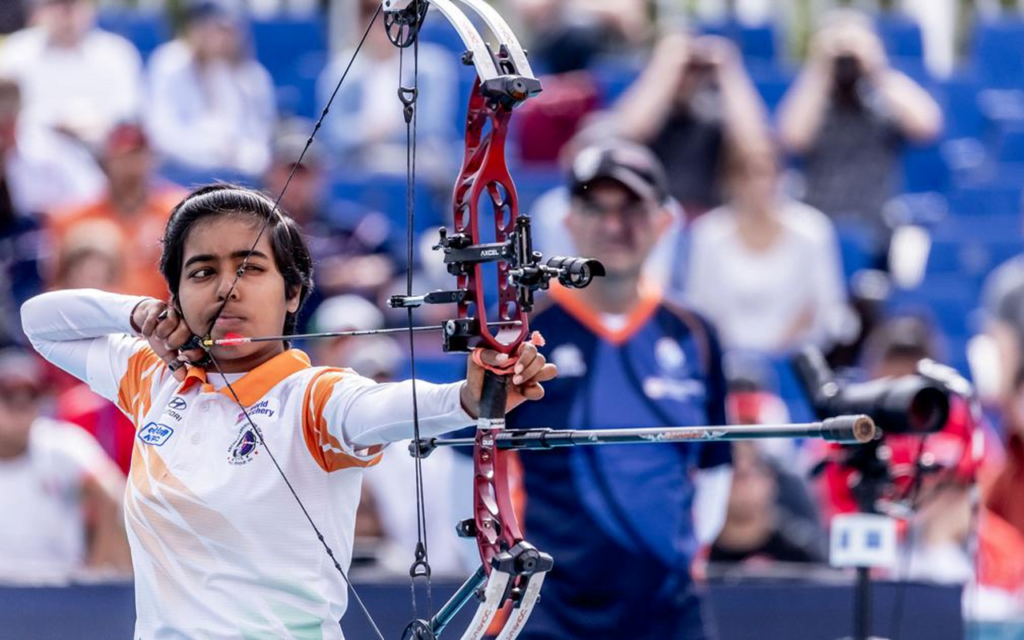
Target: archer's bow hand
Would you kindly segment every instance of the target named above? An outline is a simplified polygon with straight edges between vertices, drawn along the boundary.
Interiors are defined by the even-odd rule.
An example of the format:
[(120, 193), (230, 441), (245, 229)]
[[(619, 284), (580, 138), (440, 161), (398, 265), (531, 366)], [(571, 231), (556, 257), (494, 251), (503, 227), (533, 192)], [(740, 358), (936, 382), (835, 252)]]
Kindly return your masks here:
[(557, 376), (557, 367), (546, 359), (538, 350), (537, 346), (530, 342), (524, 342), (518, 347), (517, 358), (513, 359), (507, 355), (494, 350), (479, 348), (469, 358), (466, 382), (461, 389), (461, 399), (463, 407), (472, 417), (479, 416), (479, 407), (485, 373), (486, 369), (508, 374), (508, 392), (506, 406), (506, 413), (528, 400), (541, 400), (545, 392), (542, 383), (550, 380)]
[(137, 304), (131, 316), (132, 325), (149, 344), (158, 357), (166, 363), (176, 379), (183, 381), (185, 377), (184, 361), (197, 361), (205, 355), (201, 349), (180, 351), (191, 339), (192, 333), (175, 309), (164, 301), (148, 298)]

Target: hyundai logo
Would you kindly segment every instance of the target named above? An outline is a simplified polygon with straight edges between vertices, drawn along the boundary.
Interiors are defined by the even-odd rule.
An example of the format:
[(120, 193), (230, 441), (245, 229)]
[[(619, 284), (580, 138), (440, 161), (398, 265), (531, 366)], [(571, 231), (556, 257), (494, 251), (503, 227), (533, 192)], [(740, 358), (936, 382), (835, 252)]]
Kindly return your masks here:
[(173, 397), (167, 406), (171, 409), (179, 411), (183, 410), (187, 407), (187, 403), (183, 398), (179, 397)]

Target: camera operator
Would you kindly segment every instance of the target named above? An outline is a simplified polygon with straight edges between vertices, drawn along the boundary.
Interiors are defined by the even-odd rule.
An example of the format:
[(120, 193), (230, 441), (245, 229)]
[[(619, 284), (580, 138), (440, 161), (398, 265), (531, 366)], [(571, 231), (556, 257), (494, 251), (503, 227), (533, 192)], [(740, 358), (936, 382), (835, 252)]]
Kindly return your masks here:
[(759, 149), (768, 145), (767, 111), (743, 65), (742, 59), (734, 44), (723, 38), (711, 36), (694, 37), (677, 33), (666, 36), (656, 45), (651, 60), (640, 76), (614, 108), (614, 122), (619, 135), (649, 147), (665, 167), (671, 194), (683, 207), (690, 219), (722, 203), (720, 167), (725, 148), (753, 146)]
[(942, 130), (942, 115), (937, 104), (925, 90), (905, 75), (890, 66), (882, 44), (868, 16), (852, 9), (841, 9), (827, 14), (813, 39), (809, 58), (800, 76), (785, 97), (779, 111), (779, 135), (783, 147), (802, 161), (805, 183), (804, 201), (838, 220), (852, 220), (871, 232), (877, 258), (881, 258), (888, 249), (889, 232), (881, 217), (882, 206), (899, 186), (896, 182), (899, 155), (907, 143), (923, 143), (933, 140)]

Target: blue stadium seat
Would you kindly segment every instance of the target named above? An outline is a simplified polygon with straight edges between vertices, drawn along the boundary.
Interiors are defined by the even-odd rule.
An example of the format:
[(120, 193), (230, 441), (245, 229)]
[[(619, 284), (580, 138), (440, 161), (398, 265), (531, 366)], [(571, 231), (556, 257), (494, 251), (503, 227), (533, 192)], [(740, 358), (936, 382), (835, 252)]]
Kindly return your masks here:
[(750, 63), (748, 67), (748, 71), (758, 91), (770, 112), (775, 111), (796, 76), (797, 70), (775, 63)]
[(465, 52), (467, 48), (458, 33), (448, 20), (435, 11), (429, 11), (420, 32), (421, 42), (428, 42), (438, 45), (458, 56)]
[(914, 19), (900, 13), (888, 12), (879, 15), (876, 21), (876, 27), (888, 55), (893, 58), (914, 59), (920, 60), (923, 55), (923, 44), (920, 26)]
[(1018, 214), (1021, 209), (1021, 191), (1019, 187), (1006, 186), (997, 188), (990, 186), (961, 186), (947, 193), (949, 208), (953, 215), (962, 215), (966, 216), (1000, 214)]
[[(404, 237), (406, 226), (406, 179), (404, 175), (370, 174), (344, 169), (334, 172), (330, 192), (331, 201), (350, 201), (382, 213), (392, 222), (398, 234)], [(418, 184), (416, 191), (415, 209), (416, 219), (416, 231), (421, 231), (439, 226), (442, 220), (441, 212), (442, 206), (426, 184)]]
[(107, 9), (100, 12), (98, 16), (98, 25), (103, 29), (121, 35), (133, 43), (139, 51), (144, 60), (161, 44), (171, 39), (173, 35), (171, 28), (162, 13), (131, 10), (117, 10)]
[(552, 189), (561, 186), (564, 180), (560, 170), (556, 167), (520, 167), (513, 170), (517, 194), (519, 198), (519, 208), (521, 213), (528, 213), (532, 208), (537, 198)]
[(608, 60), (600, 62), (592, 67), (591, 71), (596, 82), (601, 96), (602, 105), (608, 107), (615, 103), (629, 87), (639, 76), (643, 68), (634, 63)]
[(1019, 212), (990, 214), (978, 213), (971, 215), (949, 215), (931, 229), (933, 240), (943, 242), (961, 242), (968, 240), (989, 244), (1018, 242), (1018, 238), (1024, 237), (1024, 219)]
[(699, 29), (703, 34), (723, 36), (730, 39), (739, 47), (746, 61), (775, 61), (777, 57), (777, 39), (774, 26), (769, 24), (749, 26), (730, 21), (718, 23), (707, 23), (700, 25)]
[(918, 192), (935, 191), (944, 192), (949, 187), (950, 175), (949, 169), (941, 153), (941, 148), (939, 144), (933, 144), (922, 147), (912, 147), (903, 153), (902, 162), (904, 185), (904, 191), (913, 193)]
[(1024, 24), (1023, 20), (1006, 18), (995, 21), (980, 21), (975, 29), (971, 57), (974, 69), (988, 86), (1003, 87), (1016, 87), (1024, 83)]
[(199, 169), (166, 162), (159, 169), (159, 174), (161, 178), (189, 189), (200, 186), (213, 183), (225, 183), (238, 184), (250, 187), (259, 187), (257, 181), (251, 176), (220, 169)]
[(978, 103), (978, 96), (983, 86), (975, 73), (960, 73), (938, 85), (938, 98), (943, 107), (945, 118), (945, 134), (947, 138), (980, 137), (984, 129), (984, 120), (979, 110)]
[(886, 309), (889, 314), (913, 314), (920, 315), (933, 322), (941, 331), (945, 337), (962, 339), (977, 332), (980, 327), (980, 319), (976, 311), (979, 301), (979, 289), (975, 280), (965, 278), (960, 274), (953, 273), (930, 276), (917, 288), (909, 291), (898, 289), (886, 303)]
[(1000, 132), (998, 138), (995, 142), (995, 158), (998, 162), (1005, 163), (1024, 163), (1024, 129), (1012, 128)]
[(316, 97), (316, 80), (326, 64), (328, 50), (325, 20), (319, 17), (311, 18), (281, 18), (254, 20), (251, 24), (251, 32), (256, 58), (269, 70), (277, 89), (278, 107), (284, 113), (313, 118), (318, 115), (321, 109)]

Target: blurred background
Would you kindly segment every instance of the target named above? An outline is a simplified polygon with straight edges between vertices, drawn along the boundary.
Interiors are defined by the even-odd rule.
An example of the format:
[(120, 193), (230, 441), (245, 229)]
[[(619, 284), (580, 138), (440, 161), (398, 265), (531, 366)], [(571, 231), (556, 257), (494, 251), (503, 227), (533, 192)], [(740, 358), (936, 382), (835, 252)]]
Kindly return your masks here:
[[(928, 598), (955, 595), (978, 637), (1024, 638), (1024, 66), (1024, 4), (1010, 0), (906, 0), (847, 2), (817, 0), (494, 0), (523, 42), (546, 90), (516, 112), (508, 157), (523, 212), (533, 216), (541, 251), (571, 253), (561, 226), (567, 207), (566, 172), (582, 145), (613, 135), (647, 145), (666, 167), (675, 220), (648, 264), (648, 277), (705, 314), (722, 334), (733, 422), (805, 421), (814, 415), (788, 361), (794, 349), (817, 345), (844, 377), (859, 380), (911, 373), (922, 357), (951, 366), (976, 390), (937, 435), (884, 444), (893, 479), (886, 504), (901, 520), (902, 562), (876, 578), (955, 586), (954, 592), (887, 591), (900, 609), (881, 613), (896, 629), (925, 623)], [(19, 304), (41, 291), (82, 286), (164, 298), (168, 292), (156, 269), (166, 215), (189, 188), (213, 181), (238, 182), (277, 194), (295, 169), (281, 206), (303, 225), (317, 261), (316, 292), (303, 312), (303, 332), (401, 327), (406, 315), (388, 310), (382, 301), (403, 289), (405, 268), (416, 270), (416, 291), (450, 286), (444, 267), (430, 251), (439, 225), (450, 224), (452, 184), (460, 166), (466, 104), (476, 72), (459, 61), (464, 47), (455, 31), (433, 10), (424, 25), (419, 53), (418, 150), (414, 265), (406, 264), (406, 126), (396, 93), (401, 61), (379, 24), (371, 31), (315, 142), (295, 165), (378, 2), (365, 0), (5, 0), (0, 4), (0, 265), (0, 462), (0, 584), (0, 621), (34, 601), (90, 612), (82, 587), (32, 592), (12, 586), (119, 582), (131, 574), (120, 541), (108, 539), (104, 518), (119, 517), (101, 496), (116, 496), (129, 468), (134, 433), (128, 420), (78, 382), (30, 358), (20, 329)], [(829, 517), (855, 508), (844, 450), (800, 443), (737, 446), (727, 525), (695, 571), (713, 584), (833, 584), (842, 573), (827, 567)], [(360, 512), (355, 576), (378, 586), (405, 574), (416, 534), (411, 458), (392, 454), (367, 480)], [(459, 457), (440, 450), (425, 466), (434, 570), (452, 576), (467, 575), (472, 557), (450, 526), (466, 512)], [(381, 336), (304, 344), (317, 363), (347, 366), (382, 381), (409, 375), (408, 344)], [(25, 442), (43, 441), (68, 423), (80, 428), (40, 488), (23, 465)], [(417, 336), (417, 375), (434, 382), (461, 378), (465, 361), (441, 354), (438, 335)], [(746, 604), (764, 595), (735, 588), (718, 602)], [(723, 208), (738, 214), (729, 228), (711, 223)], [(418, 321), (438, 323), (447, 309), (424, 309)], [(115, 590), (111, 607), (132, 604)]]

